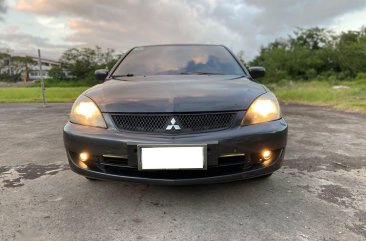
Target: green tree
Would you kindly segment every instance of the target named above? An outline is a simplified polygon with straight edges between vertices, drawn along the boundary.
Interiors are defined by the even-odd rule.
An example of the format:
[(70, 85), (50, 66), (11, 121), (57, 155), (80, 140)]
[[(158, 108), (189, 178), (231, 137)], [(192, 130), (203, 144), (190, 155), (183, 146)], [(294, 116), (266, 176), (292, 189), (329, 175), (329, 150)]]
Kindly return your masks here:
[(303, 48), (311, 50), (317, 50), (323, 48), (332, 42), (334, 34), (333, 32), (324, 28), (323, 28), (316, 27), (307, 29), (301, 28), (297, 28), (294, 32), (294, 36), (289, 36), (289, 42), (292, 48), (300, 47)]
[(362, 27), (360, 31), (354, 31), (342, 32), (339, 37), (336, 45), (339, 67), (342, 72), (348, 73), (354, 77), (359, 73), (362, 72), (366, 73), (366, 28)]
[(277, 82), (283, 79), (296, 80), (307, 80), (317, 78), (329, 78), (334, 75), (339, 79), (347, 79), (354, 78), (361, 73), (366, 73), (366, 28), (362, 27), (359, 31), (353, 31), (343, 32), (337, 35), (327, 29), (315, 27), (308, 29), (296, 29), (293, 34), (284, 39), (278, 39), (261, 48), (260, 54), (251, 61), (249, 65), (263, 65), (267, 70), (267, 75), (264, 81), (271, 82)]
[(58, 66), (53, 66), (49, 71), (49, 75), (52, 79), (59, 80), (63, 80), (67, 79), (63, 70), (62, 67)]
[(101, 47), (97, 46), (94, 49), (90, 48), (83, 48), (79, 49), (77, 48), (73, 48), (66, 50), (60, 58), (61, 66), (63, 68), (70, 70), (72, 75), (76, 78), (80, 80), (81, 79), (94, 79), (94, 70), (102, 68), (111, 68), (116, 61), (118, 56), (113, 53), (116, 52), (112, 49), (108, 49), (103, 51)]
[(12, 56), (9, 51), (6, 52), (0, 52), (0, 78), (2, 81), (6, 81), (13, 82), (19, 81), (22, 79), (22, 75), (25, 80), (29, 80), (26, 78), (28, 78), (29, 66), (35, 64), (35, 62), (31, 57), (25, 56), (26, 57), (18, 56)]

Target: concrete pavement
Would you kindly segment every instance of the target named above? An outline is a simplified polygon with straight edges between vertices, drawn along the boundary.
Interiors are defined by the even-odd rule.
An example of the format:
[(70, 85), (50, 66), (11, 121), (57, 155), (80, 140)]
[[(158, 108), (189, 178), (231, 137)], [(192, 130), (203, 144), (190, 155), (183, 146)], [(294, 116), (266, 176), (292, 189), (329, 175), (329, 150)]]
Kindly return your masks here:
[(0, 240), (270, 240), (366, 240), (366, 115), (344, 113), (325, 108), (293, 105), (283, 105), (282, 109), (289, 126), (289, 143), (283, 167), (268, 179), (259, 179), (222, 184), (201, 186), (169, 187), (130, 183), (105, 181), (91, 182), (69, 170), (62, 142), (62, 129), (72, 104), (51, 104), (45, 109), (39, 104), (0, 104)]

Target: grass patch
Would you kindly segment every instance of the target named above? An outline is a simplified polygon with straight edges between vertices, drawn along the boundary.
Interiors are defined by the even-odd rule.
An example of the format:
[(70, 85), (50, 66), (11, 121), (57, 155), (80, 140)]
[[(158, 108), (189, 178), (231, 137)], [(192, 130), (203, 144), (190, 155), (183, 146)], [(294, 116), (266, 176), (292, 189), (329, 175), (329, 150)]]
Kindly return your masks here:
[[(94, 77), (92, 78), (81, 80), (63, 80), (49, 79), (45, 79), (44, 82), (45, 86), (48, 87), (76, 87), (93, 86), (99, 83), (98, 82)], [(41, 85), (41, 83), (38, 79), (33, 85), (33, 87), (40, 87)]]
[[(299, 82), (290, 83), (283, 85), (268, 85), (276, 94), (280, 101), (292, 103), (305, 104), (334, 107), (334, 108), (347, 111), (360, 112), (366, 113), (366, 80), (359, 80), (355, 81), (340, 81), (331, 83), (323, 81)], [(350, 87), (349, 89), (333, 89), (334, 85), (344, 85)]]
[[(0, 102), (41, 102), (42, 98), (41, 87), (8, 87), (6, 88), (0, 88)], [(84, 91), (90, 87), (50, 87), (46, 89), (46, 102), (72, 102)]]

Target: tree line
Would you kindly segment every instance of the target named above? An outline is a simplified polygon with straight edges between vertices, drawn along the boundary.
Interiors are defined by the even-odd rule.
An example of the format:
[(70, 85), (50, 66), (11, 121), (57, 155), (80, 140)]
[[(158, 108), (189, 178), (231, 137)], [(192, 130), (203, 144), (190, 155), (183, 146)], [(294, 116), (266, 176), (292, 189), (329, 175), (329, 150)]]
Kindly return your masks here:
[[(361, 78), (366, 79), (366, 27), (363, 27), (356, 31), (351, 31), (336, 33), (334, 31), (324, 28), (314, 27), (309, 29), (298, 28), (290, 35), (285, 38), (277, 39), (261, 48), (258, 55), (251, 61), (247, 63), (250, 66), (262, 66), (266, 68), (266, 77), (262, 80), (265, 82), (275, 82), (294, 80), (304, 81), (316, 79), (328, 81), (337, 80), (347, 80)], [(104, 52), (98, 45), (95, 49), (87, 48), (78, 49), (74, 48), (65, 51), (59, 60), (61, 63), (61, 68), (65, 68), (71, 71), (73, 76), (78, 79), (92, 79), (94, 71), (99, 68), (107, 68), (111, 69), (121, 55), (116, 55), (114, 49), (108, 49)], [(241, 59), (244, 52), (240, 51), (238, 54)], [(54, 77), (60, 79), (61, 76), (54, 75)]]
[[(122, 55), (123, 54), (116, 54), (114, 49), (109, 49), (103, 50), (101, 47), (97, 46), (94, 48), (72, 48), (65, 51), (62, 55), (59, 60), (61, 66), (54, 67), (50, 70), (49, 74), (53, 79), (60, 80), (75, 80), (92, 83), (96, 81), (94, 75), (94, 70), (106, 68), (110, 70)], [(72, 79), (68, 78), (63, 74), (65, 69), (71, 72)]]
[(366, 79), (366, 28), (364, 25), (360, 30), (343, 32), (337, 34), (328, 29), (316, 27), (307, 29), (298, 28), (291, 35), (286, 38), (278, 39), (261, 48), (258, 56), (248, 63), (251, 66), (259, 65), (266, 68), (266, 76), (264, 81), (269, 82), (277, 82), (289, 80), (300, 80), (304, 81), (316, 79), (321, 80), (335, 80)]
[[(104, 68), (111, 69), (117, 61), (122, 55), (117, 53), (112, 49), (107, 49), (105, 50), (98, 46), (91, 48), (73, 48), (66, 50), (58, 60), (59, 64), (52, 67), (48, 72), (48, 76), (52, 79), (53, 82), (61, 81), (68, 82), (78, 82), (81, 84), (91, 85), (97, 83), (94, 76), (94, 70)], [(24, 57), (11, 54), (11, 50), (4, 51), (0, 51), (0, 81), (13, 82), (21, 81), (24, 77), (28, 75), (29, 71), (38, 71), (38, 64), (32, 57), (26, 56)]]
[[(299, 28), (286, 38), (277, 39), (261, 48), (258, 55), (251, 61), (246, 64), (250, 66), (262, 66), (266, 68), (266, 76), (262, 81), (275, 83), (283, 81), (295, 80), (304, 81), (316, 79), (330, 81), (335, 80), (366, 79), (366, 27), (362, 27), (360, 30), (343, 32), (337, 34), (329, 29), (323, 28), (316, 27), (307, 29)], [(49, 71), (49, 75), (53, 80), (76, 81), (80, 81), (89, 84), (95, 84), (94, 73), (96, 69), (106, 68), (110, 69), (123, 54), (116, 54), (115, 50), (111, 49), (104, 50), (97, 45), (95, 48), (72, 48), (65, 51), (59, 59), (60, 65), (54, 67)], [(24, 66), (35, 63), (30, 57), (19, 57), (15, 56), (11, 57), (9, 53), (0, 52), (0, 81), (3, 79), (18, 81), (19, 76), (10, 76), (6, 66), (13, 65), (13, 73), (20, 73), (14, 69), (21, 68), (28, 70)], [(243, 57), (244, 51), (240, 51), (237, 56), (241, 59)], [(65, 70), (69, 71), (71, 75), (65, 76)]]

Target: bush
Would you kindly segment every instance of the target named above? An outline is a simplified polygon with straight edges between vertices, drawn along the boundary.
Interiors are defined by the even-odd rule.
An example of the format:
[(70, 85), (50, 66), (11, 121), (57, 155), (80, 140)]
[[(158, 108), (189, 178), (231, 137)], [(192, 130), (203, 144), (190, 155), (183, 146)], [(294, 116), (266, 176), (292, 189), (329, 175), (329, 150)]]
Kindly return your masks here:
[(266, 83), (276, 83), (283, 79), (300, 80), (312, 80), (316, 79), (333, 81), (334, 77), (343, 81), (360, 78), (365, 78), (366, 68), (366, 50), (366, 27), (362, 27), (359, 31), (350, 31), (337, 34), (329, 30), (322, 28), (315, 27), (308, 29), (298, 29), (286, 39), (278, 39), (261, 48), (260, 54), (251, 61), (248, 65), (255, 66), (262, 66), (266, 68), (268, 72), (266, 76), (262, 81)]
[[(46, 87), (87, 87), (95, 85), (98, 83), (96, 79), (94, 78), (89, 78), (87, 79), (80, 80), (72, 79), (65, 80), (53, 79), (45, 79), (44, 82)], [(40, 86), (41, 84), (39, 80), (36, 80), (33, 86)]]
[(288, 85), (290, 81), (287, 79), (280, 79), (282, 80), (278, 81), (278, 85), (281, 86), (287, 86)]
[(4, 74), (0, 74), (0, 81), (5, 82), (17, 82), (21, 80), (21, 78), (20, 74), (12, 75)]
[(362, 73), (359, 73), (356, 75), (356, 79), (359, 80), (365, 80), (366, 78), (366, 73), (364, 72), (360, 72)]
[(65, 80), (66, 78), (66, 76), (62, 68), (58, 66), (56, 66), (52, 67), (49, 71), (49, 76), (53, 79), (61, 80)]
[(314, 69), (312, 68), (306, 71), (306, 78), (308, 79), (312, 79), (316, 78), (317, 74), (317, 71)]

